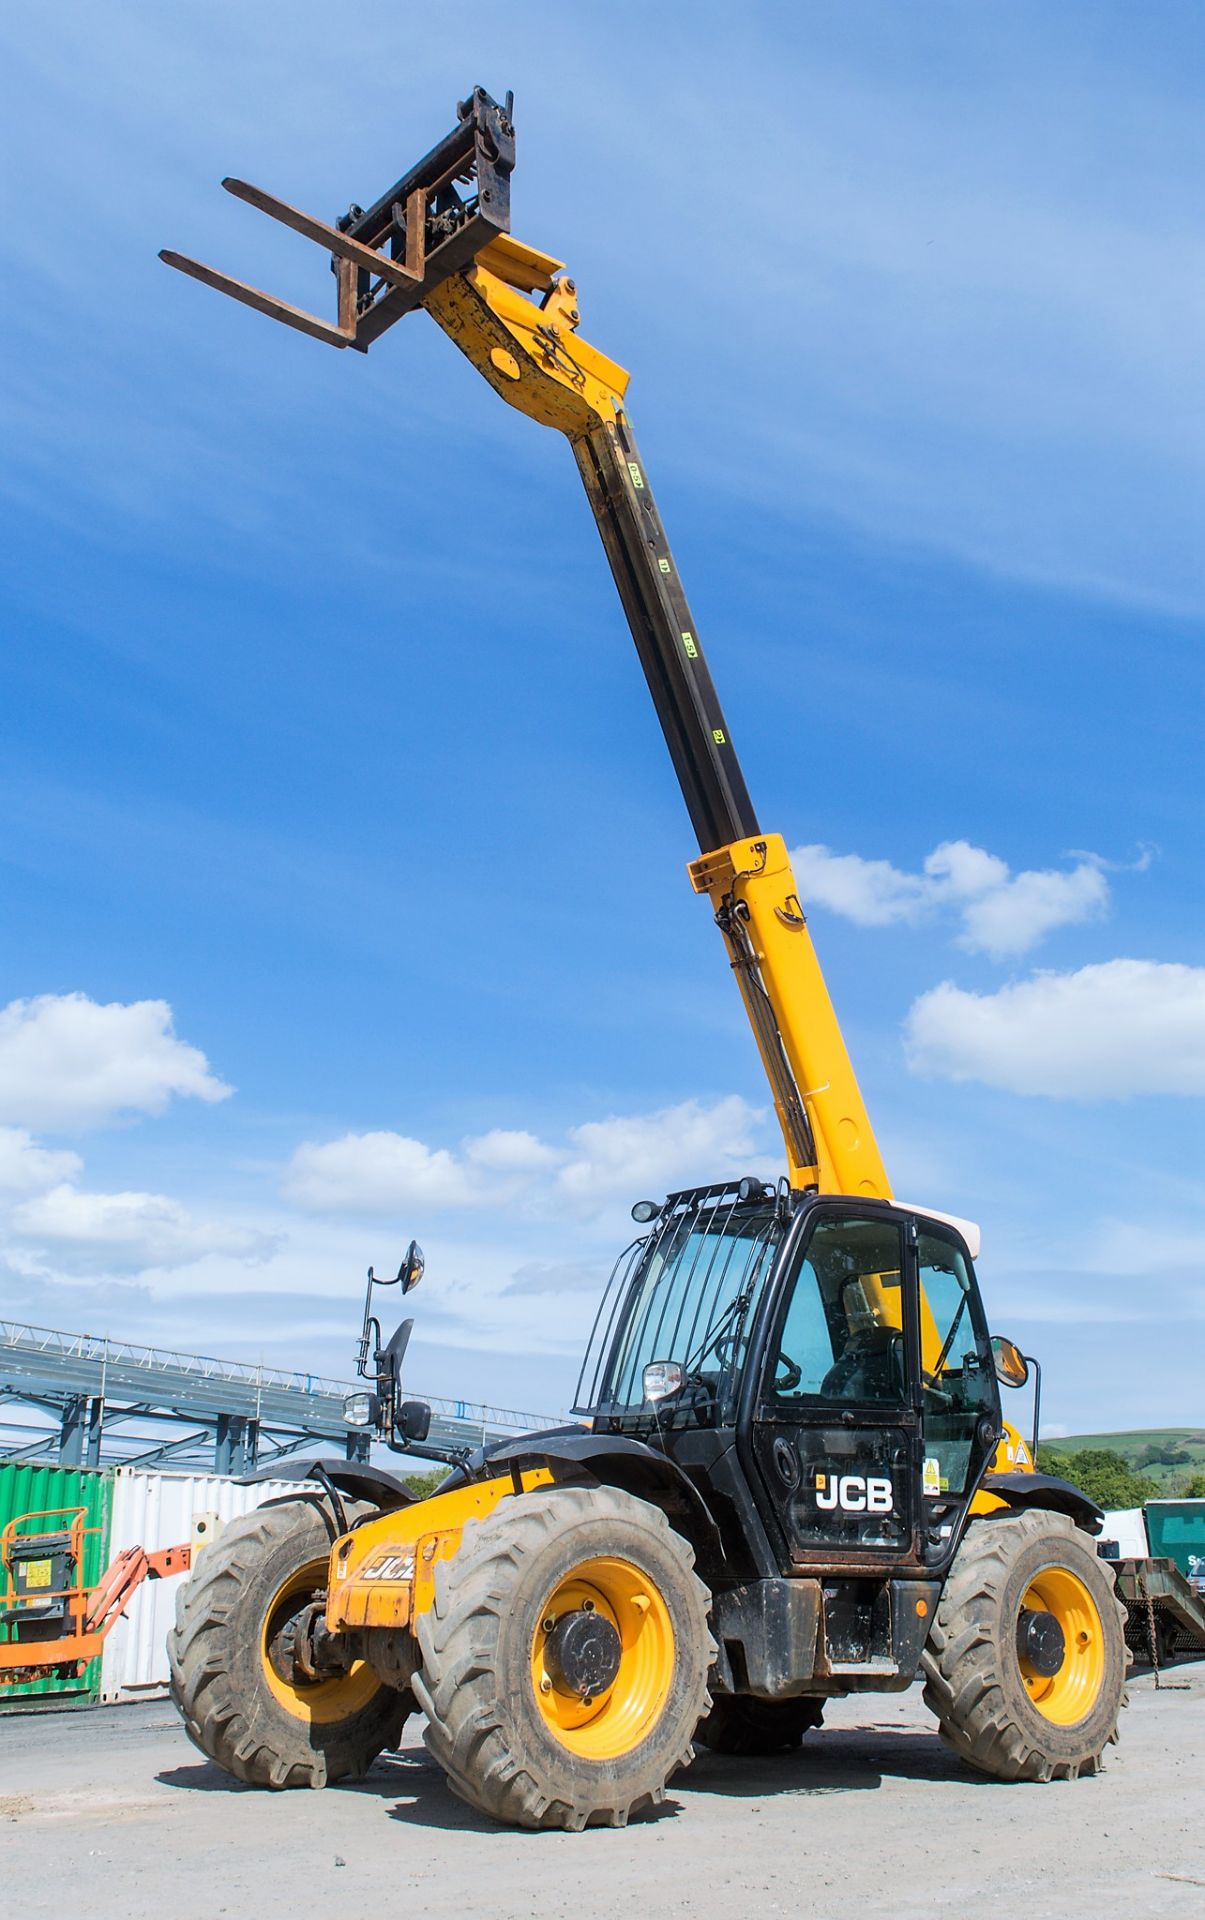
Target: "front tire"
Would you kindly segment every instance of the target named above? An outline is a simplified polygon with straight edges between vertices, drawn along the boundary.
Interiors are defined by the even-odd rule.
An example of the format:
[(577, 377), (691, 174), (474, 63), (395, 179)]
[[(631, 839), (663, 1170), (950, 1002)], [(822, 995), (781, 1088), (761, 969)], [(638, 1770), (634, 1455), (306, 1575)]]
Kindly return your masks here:
[[(381, 1750), (395, 1746), (414, 1703), (411, 1694), (384, 1685), (363, 1660), (329, 1679), (305, 1682), (283, 1657), (292, 1622), (325, 1586), (332, 1538), (316, 1501), (292, 1500), (259, 1508), (228, 1525), (213, 1544), (205, 1548), (177, 1596), (176, 1626), (167, 1636), (172, 1694), (193, 1744), (230, 1774), (247, 1784), (278, 1789), (306, 1786), (316, 1788), (365, 1773)], [(367, 1505), (348, 1505), (348, 1522), (372, 1510)]]
[(1005, 1780), (1071, 1779), (1098, 1771), (1105, 1747), (1116, 1738), (1129, 1658), (1124, 1639), (1125, 1610), (1091, 1544), (1067, 1516), (1043, 1510), (995, 1514), (972, 1522), (959, 1549), (938, 1608), (923, 1659), (926, 1702), (938, 1717), (942, 1738), (975, 1769)]
[(484, 1521), (467, 1523), (458, 1553), (436, 1569), (434, 1602), (415, 1625), (423, 1663), (413, 1685), (428, 1719), (427, 1744), (459, 1796), (497, 1820), (529, 1828), (579, 1830), (590, 1824), (624, 1825), (633, 1812), (662, 1800), (669, 1775), (692, 1760), (694, 1728), (708, 1705), (707, 1675), (714, 1651), (707, 1620), (709, 1595), (693, 1571), (693, 1551), (656, 1508), (621, 1491), (605, 1487), (563, 1487), (506, 1498)]

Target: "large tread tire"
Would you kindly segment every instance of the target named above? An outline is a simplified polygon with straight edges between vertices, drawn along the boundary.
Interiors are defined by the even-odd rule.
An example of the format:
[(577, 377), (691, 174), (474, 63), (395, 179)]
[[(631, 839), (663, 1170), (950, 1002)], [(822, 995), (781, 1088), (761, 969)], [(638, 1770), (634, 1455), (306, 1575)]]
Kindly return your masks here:
[[(1105, 1747), (1118, 1739), (1118, 1717), (1126, 1701), (1126, 1675), (1130, 1657), (1124, 1640), (1125, 1610), (1092, 1543), (1067, 1516), (1042, 1509), (987, 1515), (969, 1525), (937, 1609), (922, 1661), (925, 1702), (938, 1718), (942, 1739), (965, 1761), (979, 1771), (1007, 1781), (1071, 1780), (1099, 1771)], [(1028, 1695), (1016, 1646), (1017, 1620), (1031, 1582), (1045, 1570), (1060, 1568), (1071, 1571), (1087, 1588), (1099, 1616), (1103, 1640), (1103, 1672), (1095, 1700), (1080, 1720), (1059, 1725), (1041, 1712)]]
[[(693, 1759), (693, 1732), (709, 1703), (706, 1678), (715, 1652), (708, 1621), (710, 1595), (693, 1571), (694, 1552), (658, 1509), (618, 1489), (562, 1486), (508, 1498), (481, 1522), (467, 1522), (458, 1554), (436, 1567), (434, 1602), (415, 1625), (422, 1665), (414, 1680), (415, 1695), (428, 1720), (425, 1742), (459, 1796), (493, 1819), (525, 1828), (579, 1830), (589, 1825), (623, 1826), (636, 1811), (662, 1802), (669, 1777)], [(562, 1742), (550, 1728), (537, 1701), (532, 1672), (533, 1638), (551, 1594), (586, 1562), (619, 1557), (653, 1582), (667, 1609), (673, 1633), (673, 1673), (656, 1720), (636, 1746), (610, 1759), (586, 1758)]]
[(752, 1696), (716, 1695), (710, 1712), (700, 1721), (695, 1734), (696, 1742), (716, 1753), (741, 1756), (765, 1756), (799, 1749), (806, 1732), (821, 1726), (825, 1702), (816, 1697), (802, 1697), (783, 1700), (765, 1700)]
[[(168, 1636), (171, 1691), (192, 1743), (224, 1770), (246, 1784), (277, 1789), (323, 1786), (364, 1774), (380, 1752), (395, 1746), (414, 1703), (412, 1695), (381, 1684), (363, 1699), (364, 1681), (355, 1687), (349, 1712), (320, 1720), (287, 1711), (265, 1677), (262, 1649), (265, 1617), (283, 1586), (304, 1567), (315, 1566), (315, 1587), (324, 1586), (332, 1535), (317, 1501), (300, 1499), (262, 1506), (229, 1524), (213, 1544), (205, 1548), (177, 1595), (176, 1624)], [(347, 1503), (348, 1524), (373, 1510), (366, 1504)]]

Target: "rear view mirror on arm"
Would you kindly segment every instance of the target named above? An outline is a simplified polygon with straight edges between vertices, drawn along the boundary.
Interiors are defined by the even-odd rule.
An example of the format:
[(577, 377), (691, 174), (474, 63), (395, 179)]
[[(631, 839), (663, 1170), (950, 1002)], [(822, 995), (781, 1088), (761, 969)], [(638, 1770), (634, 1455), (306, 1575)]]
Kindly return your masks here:
[(996, 1375), (1001, 1384), (1011, 1387), (1019, 1388), (1025, 1385), (1029, 1377), (1029, 1363), (1015, 1343), (1006, 1337), (996, 1335), (990, 1340)]

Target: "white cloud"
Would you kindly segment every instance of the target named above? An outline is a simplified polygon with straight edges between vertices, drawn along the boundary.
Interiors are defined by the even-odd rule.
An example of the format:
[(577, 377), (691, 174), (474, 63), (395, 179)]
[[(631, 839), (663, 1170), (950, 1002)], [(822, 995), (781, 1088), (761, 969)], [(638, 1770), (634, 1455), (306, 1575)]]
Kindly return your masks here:
[(1024, 870), (1014, 875), (1004, 860), (963, 840), (940, 843), (925, 859), (920, 872), (907, 872), (884, 860), (867, 860), (856, 854), (836, 854), (820, 843), (797, 848), (791, 856), (805, 907), (819, 905), (863, 926), (913, 924), (944, 911), (953, 911), (961, 921), (958, 945), (997, 959), (1025, 953), (1055, 928), (1102, 916), (1109, 904), (1110, 891), (1102, 860), (1091, 854), (1077, 856), (1077, 865), (1067, 870)]
[(24, 1128), (0, 1127), (0, 1194), (28, 1194), (75, 1178), (82, 1169), (82, 1161), (74, 1152), (51, 1150), (40, 1146)]
[(1098, 866), (1084, 863), (1069, 871), (1025, 871), (965, 903), (959, 945), (998, 959), (1027, 952), (1057, 927), (1086, 921), (1102, 916), (1109, 903), (1109, 884)]
[(859, 925), (874, 926), (919, 920), (927, 903), (925, 881), (922, 875), (905, 873), (884, 860), (867, 860), (856, 854), (837, 854), (821, 843), (797, 847), (790, 856), (806, 909), (819, 905)]
[(251, 1265), (269, 1258), (278, 1246), (278, 1237), (226, 1223), (197, 1220), (180, 1204), (167, 1196), (145, 1192), (90, 1193), (64, 1183), (17, 1205), (10, 1222), (18, 1238), (37, 1248), (48, 1263), (70, 1272), (110, 1274), (181, 1268), (217, 1253)]
[(0, 1011), (0, 1122), (45, 1129), (71, 1131), (95, 1126), (126, 1112), (160, 1113), (173, 1095), (214, 1102), (226, 1098), (233, 1090), (211, 1073), (205, 1054), (175, 1037), (170, 1006), (163, 1000), (100, 1004), (77, 992), (14, 1000)]
[(1136, 1094), (1205, 1094), (1205, 968), (1124, 958), (1066, 973), (1043, 972), (987, 995), (968, 992), (947, 981), (919, 997), (905, 1022), (905, 1044), (910, 1068), (926, 1077), (979, 1082), (1012, 1092), (1082, 1099), (1121, 1098)]
[(495, 1129), (482, 1136), (466, 1140), (464, 1147), (466, 1157), (478, 1166), (502, 1173), (523, 1173), (553, 1166), (564, 1157), (562, 1153), (544, 1143), (528, 1131)]
[(760, 1114), (742, 1098), (733, 1094), (710, 1105), (695, 1100), (650, 1113), (585, 1123), (569, 1130), (574, 1155), (557, 1175), (558, 1191), (588, 1209), (612, 1198), (658, 1197), (675, 1188), (736, 1173), (757, 1172), (764, 1156), (756, 1143)]
[(678, 1184), (755, 1170), (762, 1157), (755, 1142), (762, 1115), (741, 1098), (731, 1095), (711, 1104), (689, 1101), (650, 1113), (611, 1117), (570, 1128), (564, 1147), (545, 1143), (529, 1132), (500, 1130), (465, 1140), (458, 1151), (435, 1146), (392, 1132), (349, 1134), (327, 1143), (302, 1143), (291, 1159), (284, 1179), (284, 1197), (307, 1212), (395, 1216), (416, 1205), (443, 1210), (508, 1203), (536, 1211), (567, 1202), (579, 1213), (591, 1215), (612, 1200), (663, 1194)]
[(294, 1153), (285, 1178), (285, 1198), (308, 1212), (395, 1215), (414, 1205), (440, 1208), (470, 1206), (479, 1195), (462, 1163), (446, 1148), (433, 1149), (410, 1137), (384, 1130), (361, 1134), (350, 1134), (326, 1143), (304, 1142)]

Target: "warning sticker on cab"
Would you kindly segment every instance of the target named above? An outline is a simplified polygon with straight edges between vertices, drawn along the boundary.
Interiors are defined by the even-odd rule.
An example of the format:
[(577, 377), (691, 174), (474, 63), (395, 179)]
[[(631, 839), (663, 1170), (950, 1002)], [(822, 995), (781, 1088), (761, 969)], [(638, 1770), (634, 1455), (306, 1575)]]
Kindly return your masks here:
[(943, 1490), (940, 1469), (940, 1461), (935, 1457), (925, 1457), (923, 1471), (923, 1492), (926, 1497), (939, 1496)]
[(52, 1562), (48, 1559), (43, 1560), (27, 1562), (24, 1571), (24, 1585), (27, 1590), (44, 1590), (50, 1588), (52, 1577)]

